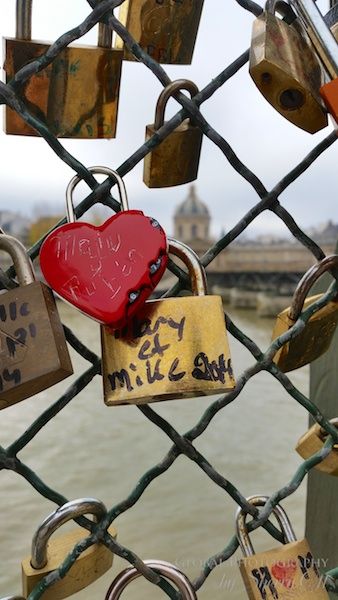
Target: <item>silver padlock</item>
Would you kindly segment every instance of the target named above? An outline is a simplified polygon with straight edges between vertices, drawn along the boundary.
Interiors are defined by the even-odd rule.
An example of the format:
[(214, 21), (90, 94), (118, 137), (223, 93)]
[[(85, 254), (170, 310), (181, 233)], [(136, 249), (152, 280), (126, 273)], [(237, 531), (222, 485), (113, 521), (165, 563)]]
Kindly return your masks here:
[[(185, 574), (180, 571), (177, 567), (167, 562), (158, 560), (145, 560), (144, 563), (149, 567), (163, 576), (176, 585), (181, 595), (183, 600), (198, 600), (194, 589), (191, 583)], [(120, 573), (114, 580), (109, 588), (105, 598), (105, 600), (118, 600), (125, 588), (135, 579), (142, 575), (135, 567), (128, 567)]]
[(322, 14), (313, 0), (290, 0), (290, 3), (300, 18), (315, 49), (327, 72), (329, 81), (320, 88), (320, 93), (325, 103), (328, 110), (337, 124), (338, 122), (338, 44), (332, 32), (327, 25)]

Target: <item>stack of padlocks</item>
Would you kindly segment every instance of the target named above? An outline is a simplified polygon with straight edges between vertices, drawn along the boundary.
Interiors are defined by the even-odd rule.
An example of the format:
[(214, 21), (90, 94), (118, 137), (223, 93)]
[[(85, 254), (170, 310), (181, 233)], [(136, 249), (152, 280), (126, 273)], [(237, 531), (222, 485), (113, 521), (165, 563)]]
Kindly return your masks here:
[[(105, 167), (91, 167), (90, 172), (108, 174), (111, 185), (118, 184), (122, 210), (100, 226), (75, 221), (72, 193), (80, 178), (74, 176), (67, 189), (68, 223), (48, 234), (40, 250), (40, 265), (45, 278), (57, 294), (101, 325), (104, 398), (106, 405), (138, 404), (226, 392), (235, 387), (221, 298), (207, 295), (204, 267), (191, 249), (176, 240), (168, 239), (158, 222), (137, 210), (129, 210), (123, 181), (115, 171)], [(268, 1), (264, 13), (255, 21), (249, 72), (266, 98), (290, 121), (312, 133), (327, 125), (327, 112), (338, 118), (338, 46), (312, 0)], [(122, 59), (133, 60), (134, 55), (118, 46), (112, 50), (111, 28), (100, 23), (98, 48), (72, 47), (63, 50), (51, 64), (30, 79), (21, 91), (28, 109), (58, 137), (107, 138), (115, 136)], [(1, 295), (0, 316), (5, 333), (0, 378), (0, 408), (5, 408), (55, 384), (73, 372), (52, 292), (45, 284), (36, 281), (32, 265), (21, 243), (4, 233), (0, 237), (0, 249), (11, 254), (20, 286)], [(240, 508), (237, 516), (238, 538), (245, 557), (241, 562), (241, 570), (249, 598), (329, 598), (306, 541), (297, 542), (283, 509), (279, 505), (273, 509), (284, 537), (285, 546), (251, 558), (254, 552), (247, 535), (246, 514)], [(203, 1), (126, 0), (121, 7), (120, 18), (140, 46), (159, 62), (188, 65), (192, 57)], [(283, 345), (280, 336), (291, 328), (304, 310), (320, 297), (305, 298), (311, 286), (324, 271), (338, 269), (338, 256), (329, 256), (310, 269), (297, 286), (292, 306), (279, 315), (272, 338), (281, 341), (274, 362), (285, 373), (310, 362), (327, 350), (338, 321), (338, 303), (333, 300), (313, 314), (302, 332)], [(82, 528), (54, 540), (46, 551), (50, 535), (67, 520), (89, 513), (102, 525), (108, 515), (104, 504), (89, 497), (64, 504), (44, 520), (34, 536), (31, 556), (22, 562), (23, 594), (28, 596), (36, 585), (60, 564), (86, 531)], [(182, 184), (196, 179), (202, 140), (201, 130), (187, 119), (145, 157), (144, 182), (150, 187), (162, 187)], [(96, 542), (77, 558), (69, 572), (45, 591), (44, 597), (54, 600), (65, 598), (92, 583), (112, 566), (113, 554), (103, 543)], [(24, 64), (45, 54), (48, 45), (31, 41), (31, 2), (17, 0), (17, 40), (6, 39), (6, 74), (9, 81)], [(193, 297), (169, 298), (147, 301), (166, 269), (169, 252), (182, 260), (188, 269)], [(194, 98), (199, 90), (192, 81), (179, 80), (168, 85), (159, 97), (154, 124), (147, 127), (146, 138), (151, 140), (164, 124), (164, 110), (169, 97), (186, 88)], [(191, 582), (174, 566), (162, 561), (144, 561), (150, 567), (174, 583), (185, 599), (197, 598)], [(304, 459), (323, 448), (326, 433), (316, 424), (299, 442), (297, 449)], [(128, 583), (140, 574), (132, 566), (117, 576), (107, 594), (107, 600), (117, 600)], [(6, 108), (6, 133), (32, 135), (36, 133), (12, 109)], [(337, 451), (336, 447), (316, 468), (338, 476)], [(201, 314), (209, 314), (207, 337), (195, 326)], [(265, 506), (269, 498), (257, 496), (247, 499), (254, 506)], [(104, 523), (113, 540), (117, 531), (108, 522)]]

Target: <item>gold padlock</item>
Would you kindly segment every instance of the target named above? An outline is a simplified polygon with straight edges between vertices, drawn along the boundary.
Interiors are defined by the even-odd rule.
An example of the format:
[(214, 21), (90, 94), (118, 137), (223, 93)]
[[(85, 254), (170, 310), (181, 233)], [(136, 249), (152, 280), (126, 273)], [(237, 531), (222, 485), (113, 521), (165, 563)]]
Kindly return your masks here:
[[(165, 64), (191, 64), (204, 0), (126, 0), (120, 8), (119, 19), (142, 49), (158, 62)], [(124, 59), (129, 60), (136, 60), (133, 54), (126, 50)], [(124, 44), (122, 39), (118, 37), (115, 44), (119, 48), (123, 48)]]
[[(327, 351), (329, 347), (338, 322), (338, 300), (330, 302), (311, 316), (303, 330), (295, 337), (281, 347), (275, 355), (273, 360), (283, 372), (288, 372), (301, 367), (315, 360)], [(308, 270), (298, 284), (293, 297), (292, 306), (278, 314), (272, 336), (272, 341), (289, 330), (296, 322), (302, 311), (321, 298), (323, 294), (316, 295), (305, 299), (310, 289), (315, 282), (324, 272), (338, 267), (338, 255), (332, 255), (326, 257)]]
[[(60, 53), (49, 66), (28, 79), (21, 91), (30, 111), (44, 122), (55, 136), (62, 137), (95, 139), (96, 138), (115, 138), (123, 51), (111, 48), (112, 34), (106, 25), (100, 24), (99, 29), (98, 47), (86, 46), (69, 46)], [(27, 63), (37, 58), (48, 50), (49, 44), (31, 40), (32, 0), (17, 0), (16, 38), (5, 39), (5, 60), (6, 82), (13, 78), (16, 72)], [(30, 135), (37, 135), (36, 131), (22, 120), (14, 110), (6, 106), (5, 117), (5, 132), (9, 134)]]
[[(316, 133), (328, 124), (325, 106), (320, 96), (319, 90), (323, 82), (323, 70), (319, 60), (290, 5), (286, 2), (281, 0), (267, 0), (265, 10), (254, 22), (253, 27), (249, 69), (250, 75), (260, 91), (269, 103), (282, 115), (291, 122), (310, 133)], [(277, 17), (276, 12), (282, 14), (284, 19)]]
[[(193, 181), (197, 178), (198, 169), (203, 135), (201, 129), (193, 124), (188, 117), (155, 148), (145, 156), (144, 162), (143, 181), (149, 188), (159, 188), (179, 185)], [(156, 107), (154, 124), (146, 125), (146, 141), (150, 139), (164, 123), (164, 112), (169, 98), (182, 89), (188, 90), (192, 97), (198, 93), (198, 88), (192, 81), (181, 79), (170, 83), (160, 94)]]
[[(33, 538), (31, 555), (22, 561), (22, 575), (23, 595), (27, 597), (38, 583), (47, 575), (59, 567), (77, 543), (90, 534), (88, 530), (80, 527), (69, 533), (52, 540), (47, 547), (50, 536), (61, 526), (70, 520), (89, 513), (94, 515), (97, 522), (106, 516), (106, 508), (102, 502), (93, 498), (85, 498), (71, 501), (58, 508), (45, 519), (37, 530)], [(83, 589), (95, 581), (111, 568), (113, 561), (113, 554), (104, 544), (99, 543), (91, 546), (79, 555), (75, 562), (63, 578), (58, 580), (44, 591), (43, 597), (47, 600), (61, 600)], [(112, 525), (107, 530), (114, 539), (117, 535), (116, 529)]]
[[(326, 431), (317, 423), (316, 423), (300, 438), (295, 449), (302, 458), (306, 459), (322, 449), (328, 435)], [(334, 476), (338, 476), (338, 444), (335, 444), (326, 458), (315, 466), (317, 470), (330, 474)], [(335, 426), (338, 427), (338, 418), (335, 418), (329, 421)]]
[(142, 404), (156, 401), (185, 398), (222, 393), (233, 389), (235, 385), (222, 305), (222, 300), (220, 296), (207, 295), (205, 272), (196, 254), (183, 243), (170, 239), (169, 252), (179, 257), (188, 267), (194, 296), (153, 300), (146, 302), (124, 330), (111, 331), (108, 326), (101, 326), (102, 350), (102, 366), (105, 403), (110, 406), (122, 404)]
[(52, 292), (48, 286), (35, 280), (35, 276), (32, 264), (21, 242), (13, 237), (2, 234), (0, 238), (0, 249), (8, 253), (12, 258), (18, 278), (19, 286), (0, 295), (0, 353), (1, 357), (0, 372), (0, 409), (5, 408), (37, 393), (64, 379), (73, 373), (63, 329)]
[[(290, 522), (283, 508), (278, 504), (273, 511), (285, 538), (285, 544), (277, 548), (256, 554), (253, 547), (246, 528), (246, 515), (240, 507), (236, 515), (236, 525), (238, 541), (244, 557), (239, 562), (240, 571), (245, 585), (246, 591), (250, 600), (289, 600), (293, 598), (299, 600), (328, 600), (329, 596), (326, 591), (324, 581), (320, 575), (317, 563), (306, 540), (297, 541)], [(253, 496), (246, 499), (255, 506), (264, 506), (268, 500), (268, 496)]]

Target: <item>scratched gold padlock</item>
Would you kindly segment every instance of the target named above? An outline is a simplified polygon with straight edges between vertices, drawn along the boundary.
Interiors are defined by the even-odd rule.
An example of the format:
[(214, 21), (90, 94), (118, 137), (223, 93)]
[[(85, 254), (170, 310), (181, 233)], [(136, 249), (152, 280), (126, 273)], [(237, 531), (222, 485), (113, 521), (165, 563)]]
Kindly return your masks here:
[[(159, 188), (179, 185), (194, 181), (197, 177), (203, 135), (201, 129), (187, 118), (144, 158), (143, 182), (150, 188)], [(160, 94), (156, 107), (154, 124), (146, 125), (146, 141), (152, 137), (164, 123), (164, 113), (168, 100), (178, 91), (184, 89), (189, 91), (192, 97), (198, 93), (197, 85), (191, 81), (182, 79), (170, 83)]]
[(222, 393), (231, 390), (235, 386), (221, 297), (207, 294), (205, 272), (196, 254), (183, 243), (170, 239), (169, 251), (181, 259), (188, 267), (193, 295), (188, 297), (169, 298), (147, 301), (125, 329), (113, 331), (107, 326), (101, 326), (102, 350), (102, 366), (105, 403), (110, 406), (121, 404), (142, 404), (156, 401), (185, 398)]
[[(325, 106), (321, 98), (319, 91), (323, 81), (323, 68), (301, 25), (291, 7), (287, 2), (280, 0), (267, 0), (264, 12), (254, 21), (253, 28), (249, 71), (253, 80), (264, 97), (278, 112), (295, 125), (311, 133), (316, 133), (328, 124)], [(282, 15), (284, 19), (277, 17), (277, 12)]]
[[(329, 600), (325, 587), (324, 579), (320, 575), (316, 562), (306, 538), (298, 542), (287, 515), (281, 506), (277, 505), (273, 511), (285, 538), (284, 544), (271, 550), (255, 554), (246, 526), (246, 515), (240, 507), (236, 515), (236, 525), (238, 541), (244, 557), (239, 562), (240, 570), (249, 600)], [(264, 506), (269, 498), (265, 496), (253, 496), (246, 499), (255, 506)]]
[[(292, 371), (313, 361), (326, 352), (329, 347), (338, 322), (338, 300), (330, 302), (311, 316), (303, 330), (295, 337), (281, 347), (276, 354), (273, 359), (277, 366), (284, 372)], [(280, 313), (277, 318), (272, 336), (272, 341), (290, 329), (298, 319), (302, 311), (321, 298), (323, 294), (321, 294), (305, 299), (311, 287), (320, 276), (327, 271), (338, 267), (338, 255), (331, 255), (310, 268), (300, 281), (296, 288), (291, 306)]]
[[(95, 139), (96, 138), (115, 138), (123, 51), (112, 48), (112, 33), (106, 25), (99, 24), (98, 46), (69, 46), (60, 53), (51, 64), (38, 73), (29, 78), (20, 91), (26, 104), (33, 115), (41, 119), (55, 136), (62, 137)], [(10, 81), (19, 69), (47, 51), (49, 44), (31, 40), (32, 0), (17, 0), (16, 38), (5, 38), (5, 60), (6, 82)], [(37, 135), (36, 131), (22, 120), (14, 110), (5, 107), (5, 130), (6, 134)]]
[[(142, 49), (158, 62), (165, 64), (191, 64), (204, 0), (125, 0), (120, 8), (119, 19)], [(124, 59), (129, 60), (135, 60), (135, 56), (126, 49)], [(118, 37), (116, 43), (117, 48), (123, 48), (124, 44), (122, 39)]]
[[(295, 449), (302, 458), (306, 459), (322, 449), (325, 442), (328, 436), (327, 432), (317, 423), (316, 423), (300, 438)], [(335, 444), (326, 458), (315, 466), (317, 470), (330, 474), (334, 476), (338, 476), (338, 444)], [(330, 419), (330, 421), (334, 426), (338, 427), (338, 418)]]
[(0, 410), (27, 398), (30, 397), (64, 379), (73, 373), (63, 329), (58, 313), (54, 298), (49, 287), (43, 283), (36, 281), (32, 264), (21, 242), (13, 237), (2, 234), (0, 238), (0, 250), (4, 251), (10, 255), (13, 261), (19, 282), (19, 286), (0, 295), (0, 353), (1, 357), (0, 370)]
[[(60, 566), (67, 556), (80, 541), (91, 534), (88, 530), (78, 526), (75, 530), (61, 536), (54, 538), (49, 542), (51, 535), (61, 526), (70, 520), (86, 514), (93, 514), (97, 521), (103, 519), (107, 513), (105, 505), (100, 501), (93, 498), (84, 498), (70, 501), (51, 513), (42, 523), (36, 531), (33, 538), (31, 555), (22, 561), (22, 580), (23, 594), (26, 598), (42, 579)], [(46, 600), (61, 600), (87, 587), (109, 570), (113, 562), (113, 554), (102, 542), (92, 545), (79, 555), (67, 574), (44, 591), (43, 596)], [(116, 529), (112, 525), (106, 530), (115, 539), (117, 535)]]

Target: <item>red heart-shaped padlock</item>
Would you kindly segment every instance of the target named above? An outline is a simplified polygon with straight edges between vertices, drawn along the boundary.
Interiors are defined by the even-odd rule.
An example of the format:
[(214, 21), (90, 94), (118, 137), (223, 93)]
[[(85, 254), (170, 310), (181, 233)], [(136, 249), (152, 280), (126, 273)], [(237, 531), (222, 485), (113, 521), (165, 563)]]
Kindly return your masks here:
[[(71, 222), (58, 228), (49, 234), (42, 245), (40, 252), (40, 263), (42, 272), (49, 285), (63, 298), (83, 312), (101, 323), (108, 324), (115, 328), (122, 328), (144, 303), (162, 277), (167, 265), (167, 242), (165, 233), (156, 220), (146, 216), (139, 210), (127, 210), (114, 215), (100, 226), (82, 222)], [(99, 167), (89, 169), (98, 172)], [(79, 179), (75, 177), (72, 181), (77, 183)], [(109, 169), (103, 171), (112, 173)]]

